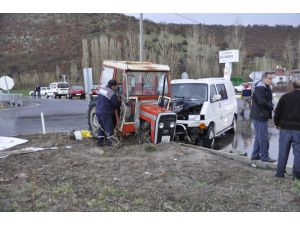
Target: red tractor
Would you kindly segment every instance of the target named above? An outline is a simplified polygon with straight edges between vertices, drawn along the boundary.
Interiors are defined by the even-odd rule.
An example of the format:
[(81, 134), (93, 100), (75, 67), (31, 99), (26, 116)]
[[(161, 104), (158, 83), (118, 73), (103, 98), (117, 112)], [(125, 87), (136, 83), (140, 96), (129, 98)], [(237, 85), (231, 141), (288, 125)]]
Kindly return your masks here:
[[(116, 126), (115, 130), (125, 136), (129, 134), (136, 134), (141, 135), (153, 143), (169, 142), (173, 140), (175, 134), (176, 122), (176, 113), (168, 109), (171, 101), (170, 84), (170, 66), (155, 64), (148, 62), (107, 61), (104, 61), (99, 85), (106, 86), (109, 80), (114, 79), (118, 82), (118, 93), (122, 100), (121, 108), (116, 113)], [(89, 105), (88, 114), (88, 124), (93, 136), (97, 137), (98, 123), (96, 115), (96, 99), (92, 99)]]

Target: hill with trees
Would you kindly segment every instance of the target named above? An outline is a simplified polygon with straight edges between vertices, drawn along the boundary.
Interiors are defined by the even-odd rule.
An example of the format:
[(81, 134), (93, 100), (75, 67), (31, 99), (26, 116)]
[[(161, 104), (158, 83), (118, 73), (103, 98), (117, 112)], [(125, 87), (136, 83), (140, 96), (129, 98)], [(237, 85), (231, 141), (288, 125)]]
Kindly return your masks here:
[[(83, 82), (82, 67), (92, 67), (94, 72), (94, 83), (99, 79), (101, 63), (104, 59), (129, 60), (138, 60), (139, 48), (139, 21), (135, 18), (120, 14), (0, 14), (0, 73), (8, 74), (15, 78), (18, 87), (31, 87), (37, 83), (45, 85), (59, 79), (59, 75), (66, 74), (69, 81), (73, 83)], [(182, 24), (158, 24), (145, 19), (144, 24), (145, 46), (145, 59), (154, 62), (170, 65), (173, 78), (179, 77), (182, 72), (186, 71), (193, 77), (221, 76), (223, 65), (218, 63), (218, 51), (229, 49), (240, 49), (240, 62), (235, 64), (233, 68), (233, 75), (241, 76), (246, 78), (252, 70), (268, 70), (273, 69), (278, 65), (290, 69), (300, 68), (300, 27), (284, 26), (277, 26), (273, 27), (256, 25), (250, 26), (229, 26), (200, 24), (196, 25)]]

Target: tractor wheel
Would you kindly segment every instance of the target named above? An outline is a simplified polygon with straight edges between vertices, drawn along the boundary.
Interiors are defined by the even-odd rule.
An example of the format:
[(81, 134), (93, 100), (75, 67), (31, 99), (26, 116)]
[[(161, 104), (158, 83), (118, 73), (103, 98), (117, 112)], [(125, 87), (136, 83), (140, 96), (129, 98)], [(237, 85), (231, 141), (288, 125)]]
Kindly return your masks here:
[(97, 137), (98, 135), (98, 130), (99, 126), (98, 119), (96, 115), (96, 99), (95, 99), (91, 101), (88, 107), (88, 123), (89, 129), (91, 132), (93, 137)]

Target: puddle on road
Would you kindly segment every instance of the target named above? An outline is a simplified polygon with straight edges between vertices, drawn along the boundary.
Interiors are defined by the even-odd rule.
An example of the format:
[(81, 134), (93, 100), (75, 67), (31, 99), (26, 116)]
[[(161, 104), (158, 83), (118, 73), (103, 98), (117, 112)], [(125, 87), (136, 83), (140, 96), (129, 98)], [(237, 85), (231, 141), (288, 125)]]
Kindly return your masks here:
[[(234, 134), (226, 134), (216, 139), (216, 145), (215, 149), (217, 150), (229, 152), (242, 155), (245, 154), (250, 158), (252, 153), (255, 135), (255, 132), (251, 125), (250, 120), (243, 120), (240, 118), (237, 123), (237, 132)], [(270, 157), (277, 160), (278, 156), (279, 144), (279, 130), (276, 129), (272, 123), (270, 123), (269, 128), (269, 151)], [(293, 165), (293, 160), (294, 158), (292, 148), (288, 160), (288, 165)]]

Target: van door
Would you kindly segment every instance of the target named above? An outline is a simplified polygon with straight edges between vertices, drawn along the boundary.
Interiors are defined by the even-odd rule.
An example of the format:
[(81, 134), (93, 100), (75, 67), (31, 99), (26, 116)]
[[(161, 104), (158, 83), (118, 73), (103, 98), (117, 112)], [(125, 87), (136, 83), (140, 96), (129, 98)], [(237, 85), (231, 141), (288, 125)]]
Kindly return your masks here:
[(222, 124), (222, 130), (223, 130), (229, 127), (232, 123), (233, 116), (232, 115), (232, 105), (228, 97), (228, 94), (225, 87), (225, 84), (221, 83), (223, 84), (216, 84), (217, 90), (219, 95), (221, 95), (220, 105), (221, 109), (220, 111)]
[(221, 108), (220, 101), (213, 101), (213, 96), (218, 94), (215, 86), (216, 85), (212, 84), (210, 86), (210, 101), (209, 99), (210, 104), (209, 104), (207, 112), (205, 115), (205, 120), (208, 121), (213, 121), (215, 124), (215, 133), (217, 133), (222, 130), (222, 126), (221, 113), (220, 115)]

